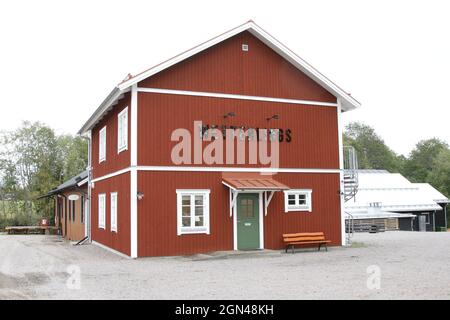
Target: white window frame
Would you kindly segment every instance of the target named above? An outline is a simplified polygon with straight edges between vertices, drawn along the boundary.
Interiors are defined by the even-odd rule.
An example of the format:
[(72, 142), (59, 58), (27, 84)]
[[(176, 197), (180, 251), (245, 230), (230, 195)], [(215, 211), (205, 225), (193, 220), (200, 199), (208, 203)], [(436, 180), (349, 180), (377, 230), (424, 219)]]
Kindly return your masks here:
[(106, 226), (106, 194), (103, 193), (98, 195), (98, 228), (101, 229), (106, 229), (105, 224)]
[(105, 125), (99, 132), (99, 163), (106, 161), (106, 131), (107, 127)]
[[(312, 212), (312, 190), (310, 189), (289, 189), (291, 190), (286, 190), (284, 191), (285, 203), (285, 213), (288, 212), (299, 212), (301, 211)], [(306, 205), (302, 205), (298, 204), (299, 199), (299, 195), (306, 195)], [(295, 195), (295, 199), (296, 203), (295, 205), (289, 205), (288, 201), (289, 195)]]
[[(210, 203), (209, 199), (210, 195), (210, 189), (197, 189), (176, 189), (177, 199), (177, 235), (192, 234), (210, 234)], [(191, 196), (191, 225), (195, 219), (195, 201), (192, 200), (195, 199), (195, 195), (203, 195), (203, 212), (204, 226), (200, 227), (193, 226), (187, 227), (182, 227), (182, 197), (187, 195)]]
[(118, 153), (128, 149), (128, 107), (125, 107), (118, 115), (118, 125), (117, 130), (118, 130), (117, 134), (118, 140)]
[(110, 222), (111, 224), (110, 229), (111, 227), (111, 232), (116, 232), (117, 234), (117, 227), (118, 223), (117, 222), (118, 210), (117, 206), (118, 202), (118, 194), (117, 192), (113, 192), (111, 193), (110, 194), (110, 217), (111, 221)]

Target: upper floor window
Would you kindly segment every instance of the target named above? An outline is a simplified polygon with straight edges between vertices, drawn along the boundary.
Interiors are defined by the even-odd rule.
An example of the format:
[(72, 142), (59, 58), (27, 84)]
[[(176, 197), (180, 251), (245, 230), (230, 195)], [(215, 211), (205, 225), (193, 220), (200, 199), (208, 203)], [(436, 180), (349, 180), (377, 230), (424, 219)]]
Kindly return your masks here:
[(183, 234), (202, 233), (209, 234), (209, 198), (210, 190), (177, 190), (177, 228), (178, 226), (177, 234), (179, 235)]
[(312, 203), (311, 199), (312, 189), (292, 189), (284, 191), (285, 201), (285, 212), (296, 211), (307, 211), (312, 212)]
[(127, 149), (128, 139), (128, 107), (127, 107), (119, 113), (118, 118), (118, 154), (122, 151)]
[(99, 131), (99, 163), (106, 160), (106, 126)]

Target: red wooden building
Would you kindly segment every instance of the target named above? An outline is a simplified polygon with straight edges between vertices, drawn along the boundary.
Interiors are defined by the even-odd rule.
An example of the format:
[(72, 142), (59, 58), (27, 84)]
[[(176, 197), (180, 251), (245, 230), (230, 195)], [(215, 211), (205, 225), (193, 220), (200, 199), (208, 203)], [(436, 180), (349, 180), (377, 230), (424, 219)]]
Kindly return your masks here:
[[(340, 114), (360, 106), (357, 101), (254, 23), (250, 21), (140, 74), (128, 77), (116, 86), (81, 129), (79, 133), (90, 136), (90, 159), (89, 190), (91, 204), (89, 233), (92, 241), (131, 257), (181, 255), (220, 250), (255, 249), (278, 249), (283, 247), (282, 233), (323, 231), (335, 246), (344, 242), (342, 206), (343, 163)], [(270, 151), (277, 144), (279, 159), (275, 166), (251, 155), (250, 141), (267, 141)], [(214, 161), (197, 157), (210, 151), (207, 146), (224, 136), (224, 155), (221, 162), (216, 149)], [(230, 141), (243, 141), (246, 148), (243, 157), (239, 159), (238, 147), (226, 145)], [(190, 134), (193, 142), (187, 142), (180, 138), (180, 134)], [(226, 136), (227, 129), (235, 132), (235, 136)], [(182, 141), (187, 147), (177, 154)], [(174, 154), (183, 158), (174, 160)]]

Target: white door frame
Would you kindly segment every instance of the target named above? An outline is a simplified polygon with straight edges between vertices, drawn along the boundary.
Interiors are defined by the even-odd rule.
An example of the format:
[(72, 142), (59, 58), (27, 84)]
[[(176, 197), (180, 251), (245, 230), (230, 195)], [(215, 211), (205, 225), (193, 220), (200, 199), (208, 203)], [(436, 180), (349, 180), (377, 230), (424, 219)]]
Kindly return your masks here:
[(234, 193), (235, 191), (236, 200), (233, 207), (233, 248), (235, 251), (238, 250), (237, 227), (237, 198), (240, 193), (249, 193), (258, 194), (259, 198), (259, 241), (260, 245), (259, 249), (264, 249), (264, 226), (263, 221), (264, 223), (263, 202), (263, 195), (264, 191), (243, 191), (235, 190)]

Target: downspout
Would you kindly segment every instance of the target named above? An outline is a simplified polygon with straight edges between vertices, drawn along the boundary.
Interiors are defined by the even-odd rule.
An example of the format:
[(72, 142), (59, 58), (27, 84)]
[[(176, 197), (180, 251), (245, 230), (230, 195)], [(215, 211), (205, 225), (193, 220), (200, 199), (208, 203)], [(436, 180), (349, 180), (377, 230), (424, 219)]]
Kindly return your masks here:
[(92, 204), (91, 206), (92, 200), (91, 202), (92, 190), (92, 151), (91, 153), (92, 145), (92, 137), (91, 135), (92, 131), (90, 130), (87, 136), (80, 136), (83, 138), (87, 140), (88, 142), (88, 164), (87, 168), (88, 188), (87, 198), (88, 202), (88, 209), (85, 213), (85, 236), (88, 237), (88, 241), (92, 243), (91, 224), (91, 210)]
[(64, 210), (64, 232), (62, 232), (62, 227), (61, 230), (61, 235), (64, 239), (67, 234), (67, 217), (68, 213), (67, 202), (67, 198), (64, 194), (60, 194), (60, 196), (64, 198), (64, 206), (63, 204)]
[(448, 204), (444, 204), (444, 211), (445, 223), (445, 227), (448, 228), (447, 210)]

